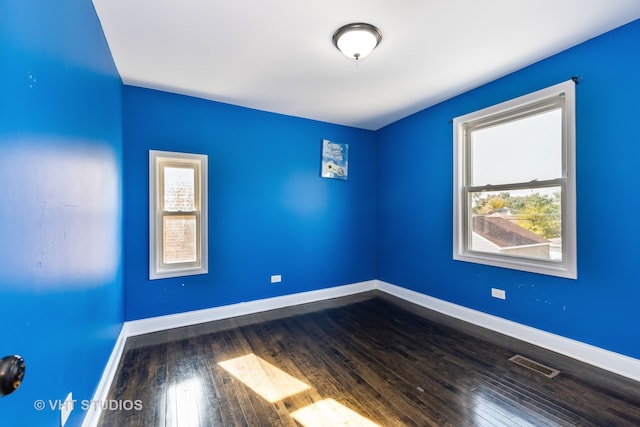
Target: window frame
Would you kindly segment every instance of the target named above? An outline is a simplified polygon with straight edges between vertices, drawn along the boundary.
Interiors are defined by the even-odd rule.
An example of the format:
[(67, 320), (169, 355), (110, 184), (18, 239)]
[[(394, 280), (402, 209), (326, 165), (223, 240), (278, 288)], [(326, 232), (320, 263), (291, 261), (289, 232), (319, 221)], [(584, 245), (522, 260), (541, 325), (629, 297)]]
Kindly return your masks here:
[[(153, 150), (149, 150), (149, 279), (153, 280), (165, 278), (204, 274), (208, 273), (208, 159), (207, 155)], [(195, 216), (196, 222), (196, 258), (195, 262), (163, 263), (164, 256), (163, 225), (165, 216)], [(162, 169), (167, 167), (193, 168), (194, 173), (195, 211), (170, 211), (164, 210), (164, 173)]]
[[(566, 278), (577, 279), (576, 191), (575, 156), (575, 81), (569, 80), (562, 83), (504, 102), (457, 117), (453, 121), (454, 164), (453, 248), (453, 259), (457, 260)], [(471, 193), (481, 191), (506, 191), (518, 189), (532, 189), (557, 186), (561, 187), (561, 219), (562, 259), (558, 261), (486, 252), (474, 251), (470, 248), (472, 236), (471, 223)], [(471, 157), (469, 131), (530, 116), (555, 109), (559, 104), (562, 109), (562, 176), (555, 179), (518, 183), (471, 186)]]

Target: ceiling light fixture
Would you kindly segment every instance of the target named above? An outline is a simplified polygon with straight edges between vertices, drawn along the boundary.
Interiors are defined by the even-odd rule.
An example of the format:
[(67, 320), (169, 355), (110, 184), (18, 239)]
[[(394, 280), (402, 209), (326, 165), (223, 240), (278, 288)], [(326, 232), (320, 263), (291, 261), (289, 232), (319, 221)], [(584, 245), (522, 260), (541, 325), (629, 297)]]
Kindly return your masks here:
[(378, 45), (382, 39), (382, 35), (379, 29), (371, 24), (363, 23), (351, 23), (340, 28), (333, 34), (333, 43), (344, 55), (357, 61), (371, 53)]

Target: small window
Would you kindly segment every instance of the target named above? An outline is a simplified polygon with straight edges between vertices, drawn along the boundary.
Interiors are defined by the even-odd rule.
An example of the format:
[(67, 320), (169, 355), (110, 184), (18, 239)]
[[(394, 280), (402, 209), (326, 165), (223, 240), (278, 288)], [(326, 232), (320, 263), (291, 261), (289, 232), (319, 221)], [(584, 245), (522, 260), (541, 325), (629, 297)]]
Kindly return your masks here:
[(150, 196), (150, 279), (155, 279), (207, 273), (207, 155), (153, 151), (149, 151), (150, 184), (149, 192)]
[(454, 259), (569, 278), (577, 278), (575, 204), (575, 83), (569, 81), (540, 91), (454, 119)]

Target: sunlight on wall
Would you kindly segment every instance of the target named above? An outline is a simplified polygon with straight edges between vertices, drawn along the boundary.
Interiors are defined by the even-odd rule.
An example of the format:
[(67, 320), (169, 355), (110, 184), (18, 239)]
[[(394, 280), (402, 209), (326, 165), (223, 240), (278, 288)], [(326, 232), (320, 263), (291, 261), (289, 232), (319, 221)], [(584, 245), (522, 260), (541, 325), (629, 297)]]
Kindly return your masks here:
[[(274, 403), (304, 391), (312, 388), (300, 381), (252, 353), (244, 356), (217, 363), (223, 368), (270, 403)], [(342, 426), (365, 427), (379, 427), (379, 425), (367, 419), (332, 399), (324, 399), (291, 413), (292, 417), (299, 423), (306, 427), (331, 427)]]
[(90, 141), (57, 141), (53, 138), (3, 141), (3, 154), (0, 158), (0, 172), (2, 170), (0, 216), (5, 223), (0, 224), (4, 243), (0, 247), (0, 267), (5, 283), (13, 281), (37, 288), (63, 285), (70, 287), (81, 286), (113, 280), (117, 273), (120, 254), (120, 235), (113, 230), (120, 230), (120, 185), (117, 156), (106, 144)]
[(257, 393), (266, 400), (272, 403), (279, 401), (310, 388), (309, 386), (286, 373), (264, 360), (254, 354), (248, 354), (248, 355), (218, 363), (222, 367)]

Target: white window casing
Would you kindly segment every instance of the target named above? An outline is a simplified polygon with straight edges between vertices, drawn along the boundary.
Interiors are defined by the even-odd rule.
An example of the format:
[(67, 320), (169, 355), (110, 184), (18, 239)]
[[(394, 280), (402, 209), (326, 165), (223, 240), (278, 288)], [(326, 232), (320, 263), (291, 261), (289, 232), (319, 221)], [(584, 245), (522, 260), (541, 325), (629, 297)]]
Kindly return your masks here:
[[(453, 221), (453, 259), (573, 279), (577, 279), (576, 192), (575, 150), (575, 84), (573, 79), (536, 92), (458, 117), (453, 120), (454, 165), (453, 188), (454, 192)], [(547, 244), (538, 242), (545, 240), (540, 237), (534, 244), (499, 248), (476, 235), (476, 224), (503, 222), (513, 229), (517, 221), (504, 219), (508, 215), (494, 214), (492, 218), (479, 218), (472, 211), (473, 197), (479, 198), (495, 194), (507, 193), (520, 194), (553, 191), (560, 194), (560, 236)], [(496, 142), (487, 137), (485, 142), (472, 144), (472, 140), (485, 141), (480, 138), (487, 134), (499, 141), (502, 127), (516, 130), (510, 132), (535, 133), (527, 131), (526, 125), (534, 125), (546, 116), (559, 116), (557, 134), (548, 140), (527, 135)], [(472, 246), (474, 242), (484, 241), (483, 246)], [(542, 255), (543, 245), (551, 255)], [(560, 146), (553, 156), (554, 143)], [(539, 134), (546, 136), (544, 128)], [(481, 249), (495, 246), (492, 250)], [(498, 227), (491, 224), (487, 227)]]
[(149, 150), (149, 280), (208, 273), (208, 220), (207, 155)]

